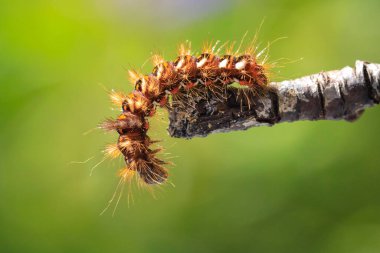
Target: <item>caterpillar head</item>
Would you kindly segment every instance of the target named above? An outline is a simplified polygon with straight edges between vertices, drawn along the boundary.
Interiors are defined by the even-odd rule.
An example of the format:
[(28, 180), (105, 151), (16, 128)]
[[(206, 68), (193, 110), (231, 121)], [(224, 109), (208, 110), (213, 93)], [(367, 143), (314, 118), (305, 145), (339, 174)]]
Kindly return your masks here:
[(164, 183), (167, 179), (168, 177), (168, 173), (166, 169), (161, 165), (163, 162), (157, 158), (153, 158), (153, 159), (149, 161), (141, 159), (135, 162), (136, 170), (138, 173), (141, 179), (147, 184), (160, 184)]
[(126, 163), (129, 169), (137, 172), (140, 177), (145, 183), (150, 184), (160, 184), (166, 181), (168, 174), (167, 169), (162, 166), (166, 163), (165, 162), (155, 157), (155, 154), (158, 152), (155, 150), (151, 150), (137, 141), (132, 141), (130, 140), (123, 143), (119, 143), (119, 147), (124, 155)]

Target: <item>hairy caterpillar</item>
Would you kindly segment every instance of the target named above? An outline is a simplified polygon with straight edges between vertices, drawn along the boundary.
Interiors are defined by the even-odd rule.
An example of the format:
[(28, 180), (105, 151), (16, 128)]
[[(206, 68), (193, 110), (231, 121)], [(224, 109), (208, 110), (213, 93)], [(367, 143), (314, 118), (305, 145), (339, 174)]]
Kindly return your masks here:
[(119, 135), (117, 145), (107, 148), (106, 153), (112, 157), (122, 154), (127, 166), (121, 171), (120, 176), (126, 179), (138, 174), (142, 182), (148, 184), (160, 184), (166, 181), (168, 173), (165, 167), (166, 162), (157, 158), (156, 155), (161, 149), (151, 149), (152, 140), (148, 137), (147, 133), (149, 126), (147, 118), (154, 115), (157, 106), (164, 107), (169, 105), (169, 96), (179, 96), (194, 91), (193, 96), (197, 96), (197, 91), (201, 89), (213, 89), (224, 88), (235, 82), (250, 89), (265, 87), (268, 83), (268, 72), (267, 55), (263, 56), (264, 50), (256, 54), (256, 48), (253, 43), (242, 54), (238, 54), (239, 49), (233, 53), (233, 44), (230, 45), (223, 56), (217, 56), (225, 44), (216, 49), (218, 43), (206, 46), (199, 56), (191, 55), (190, 43), (182, 44), (179, 48), (179, 56), (173, 61), (165, 61), (159, 56), (154, 56), (153, 61), (155, 66), (151, 74), (143, 75), (133, 71), (129, 71), (130, 78), (136, 89), (128, 95), (118, 92), (111, 92), (110, 97), (112, 102), (122, 109), (122, 114), (115, 119), (106, 120), (101, 126), (108, 130), (116, 130)]

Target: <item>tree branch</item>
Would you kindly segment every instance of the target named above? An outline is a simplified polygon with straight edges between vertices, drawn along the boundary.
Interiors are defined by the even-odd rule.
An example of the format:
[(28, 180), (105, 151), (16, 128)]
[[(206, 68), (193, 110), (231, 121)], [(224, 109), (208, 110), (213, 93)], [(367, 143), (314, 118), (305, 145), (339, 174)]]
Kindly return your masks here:
[(353, 121), (360, 117), (365, 108), (378, 104), (380, 100), (380, 64), (356, 61), (355, 68), (348, 67), (338, 70), (323, 72), (289, 81), (273, 82), (266, 89), (254, 91), (240, 88), (230, 87), (223, 90), (224, 95), (221, 99), (220, 93), (205, 89), (202, 96), (192, 97), (186, 96), (173, 98), (172, 107), (168, 109), (170, 122), (168, 130), (171, 137), (188, 138), (199, 136), (206, 136), (211, 133), (220, 132), (227, 132), (237, 130), (243, 130), (253, 127), (266, 125), (271, 126), (277, 123), (301, 120), (342, 120)]

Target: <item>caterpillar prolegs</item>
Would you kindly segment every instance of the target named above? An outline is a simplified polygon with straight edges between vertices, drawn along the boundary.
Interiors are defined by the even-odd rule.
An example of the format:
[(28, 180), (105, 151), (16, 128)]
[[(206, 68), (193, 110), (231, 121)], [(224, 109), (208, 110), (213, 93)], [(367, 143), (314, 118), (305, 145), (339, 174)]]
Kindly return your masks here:
[(220, 90), (235, 82), (250, 89), (262, 88), (268, 85), (268, 66), (263, 51), (256, 54), (256, 47), (251, 46), (242, 54), (232, 53), (233, 44), (222, 57), (217, 55), (224, 45), (216, 49), (217, 44), (205, 48), (201, 54), (197, 57), (191, 54), (189, 43), (180, 46), (179, 55), (174, 61), (164, 61), (160, 56), (153, 56), (155, 66), (151, 74), (143, 75), (133, 71), (129, 71), (130, 77), (135, 86), (135, 90), (127, 95), (116, 92), (110, 93), (111, 101), (122, 109), (121, 115), (116, 118), (105, 121), (102, 125), (104, 129), (117, 131), (119, 135), (117, 145), (106, 151), (112, 156), (118, 153), (122, 154), (127, 165), (119, 174), (126, 179), (137, 173), (143, 183), (150, 184), (162, 184), (168, 177), (168, 173), (165, 167), (166, 162), (155, 156), (161, 150), (149, 148), (154, 142), (148, 137), (147, 132), (149, 128), (148, 119), (154, 115), (157, 107), (169, 107), (169, 96), (180, 96), (184, 94), (190, 94), (197, 97), (197, 90), (205, 89)]

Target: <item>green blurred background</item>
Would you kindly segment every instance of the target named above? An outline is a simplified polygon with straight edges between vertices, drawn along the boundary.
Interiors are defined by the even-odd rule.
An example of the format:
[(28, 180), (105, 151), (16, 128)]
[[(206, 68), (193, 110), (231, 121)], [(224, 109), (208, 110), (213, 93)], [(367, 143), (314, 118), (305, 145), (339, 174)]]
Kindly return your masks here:
[[(265, 43), (284, 36), (289, 37), (271, 46), (271, 59), (286, 58), (293, 60), (304, 58), (281, 69), (279, 80), (353, 65), (356, 59), (380, 62), (379, 40), (380, 2), (367, 0), (305, 1), (301, 0), (237, 1), (198, 0), (194, 1), (127, 1), (119, 0), (101, 1), (37, 1), (1, 1), (0, 18), (0, 252), (293, 252), (380, 252), (380, 107), (370, 108), (355, 124), (339, 121), (284, 123), (271, 128), (265, 127), (189, 140), (170, 138), (166, 132), (168, 120), (164, 111), (152, 121), (151, 137), (161, 139), (175, 165), (171, 170), (171, 181), (177, 186), (166, 185), (155, 191), (156, 200), (146, 191), (134, 191), (135, 203), (128, 207), (125, 194), (114, 216), (111, 210), (99, 216), (114, 191), (118, 181), (117, 172), (124, 164), (121, 160), (103, 162), (89, 177), (91, 167), (101, 160), (104, 144), (116, 142), (116, 134), (96, 130), (84, 135), (106, 117), (117, 115), (117, 111), (112, 111), (104, 88), (131, 91), (132, 87), (128, 82), (126, 69), (135, 68), (150, 72), (150, 64), (143, 65), (153, 52), (162, 52), (167, 59), (174, 59), (178, 43), (190, 39), (195, 48), (201, 48), (203, 42), (210, 39), (239, 40), (247, 30), (252, 36), (265, 17), (259, 40)], [(95, 157), (84, 164), (70, 163)]]

